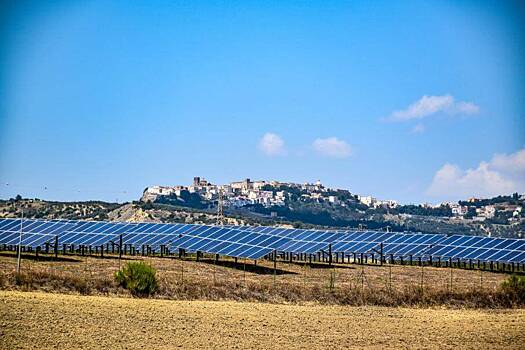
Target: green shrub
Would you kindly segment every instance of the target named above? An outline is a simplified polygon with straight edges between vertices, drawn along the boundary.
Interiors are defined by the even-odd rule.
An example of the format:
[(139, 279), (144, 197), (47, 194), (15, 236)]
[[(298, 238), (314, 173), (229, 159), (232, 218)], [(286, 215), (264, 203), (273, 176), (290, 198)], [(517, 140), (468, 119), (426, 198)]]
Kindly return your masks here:
[(123, 287), (129, 290), (133, 296), (142, 297), (152, 295), (157, 290), (158, 286), (156, 275), (156, 270), (143, 262), (130, 262), (115, 274), (116, 281)]
[(525, 301), (525, 276), (517, 275), (511, 275), (507, 280), (503, 281), (501, 286), (504, 292), (515, 297), (516, 298), (521, 301)]

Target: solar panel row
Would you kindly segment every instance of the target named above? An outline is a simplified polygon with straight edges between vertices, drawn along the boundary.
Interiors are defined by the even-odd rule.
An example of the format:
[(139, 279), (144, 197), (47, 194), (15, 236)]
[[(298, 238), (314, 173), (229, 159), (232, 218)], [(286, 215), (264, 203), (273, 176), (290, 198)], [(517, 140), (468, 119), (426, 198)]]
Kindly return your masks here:
[(337, 231), (283, 228), (263, 226), (256, 227), (242, 226), (218, 226), (186, 224), (139, 223), (81, 221), (67, 220), (36, 220), (0, 219), (0, 244), (15, 245), (19, 243), (21, 230), (23, 234), (21, 245), (31, 247), (41, 246), (54, 241), (57, 236), (61, 245), (74, 245), (97, 246), (112, 243), (118, 243), (121, 237), (125, 245), (139, 249), (145, 246), (156, 249), (162, 246), (175, 249), (180, 248), (190, 252), (198, 251), (223, 255), (257, 259), (270, 253), (275, 250), (295, 254), (310, 254), (330, 250), (335, 253), (352, 254), (379, 254), (381, 247), (383, 256), (390, 256), (397, 259), (409, 256), (427, 258), (431, 256), (436, 258), (525, 263), (525, 240), (454, 235), (448, 237), (442, 234), (392, 233), (369, 231), (341, 230)]

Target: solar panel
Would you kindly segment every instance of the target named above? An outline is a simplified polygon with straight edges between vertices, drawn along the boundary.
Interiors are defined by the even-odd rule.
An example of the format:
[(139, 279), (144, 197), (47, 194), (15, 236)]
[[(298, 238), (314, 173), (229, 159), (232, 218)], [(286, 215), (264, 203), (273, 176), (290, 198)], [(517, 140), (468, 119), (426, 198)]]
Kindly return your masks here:
[(138, 248), (146, 246), (155, 249), (162, 245), (172, 249), (181, 248), (191, 252), (199, 251), (209, 253), (257, 259), (274, 251), (302, 254), (312, 254), (331, 249), (333, 253), (343, 253), (374, 254), (379, 253), (381, 244), (385, 256), (390, 255), (396, 259), (409, 256), (424, 258), (432, 257), (468, 260), (511, 262), (525, 263), (525, 240), (475, 236), (409, 233), (391, 233), (375, 231), (299, 229), (264, 226), (218, 226), (190, 224), (139, 223), (65, 220), (0, 219), (0, 244), (17, 245), (22, 231), (22, 246), (37, 247), (54, 241), (57, 236), (60, 244), (98, 246), (112, 242), (117, 243), (121, 237), (124, 244)]
[(449, 258), (467, 260), (493, 261), (508, 262), (519, 262), (521, 263), (525, 261), (525, 240), (521, 239), (514, 239), (494, 238), (475, 236), (452, 235), (439, 242), (431, 249), (426, 253), (429, 255), (444, 258)]

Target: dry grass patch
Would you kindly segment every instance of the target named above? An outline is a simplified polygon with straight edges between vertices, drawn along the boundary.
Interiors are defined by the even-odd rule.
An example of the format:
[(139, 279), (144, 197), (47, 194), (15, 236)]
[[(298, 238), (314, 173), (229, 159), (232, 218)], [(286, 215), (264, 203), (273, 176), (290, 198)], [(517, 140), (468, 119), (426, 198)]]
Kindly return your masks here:
[(342, 265), (336, 268), (313, 268), (298, 264), (278, 263), (278, 274), (273, 275), (273, 262), (258, 261), (256, 267), (252, 261), (239, 260), (236, 265), (233, 260), (222, 260), (217, 264), (213, 260), (197, 261), (166, 258), (149, 258), (137, 257), (132, 260), (119, 260), (114, 258), (74, 257), (64, 261), (45, 260), (41, 261), (25, 259), (22, 265), (22, 272), (18, 277), (15, 273), (15, 261), (13, 257), (0, 256), (0, 288), (10, 290), (38, 290), (91, 295), (112, 295), (131, 296), (130, 292), (119, 286), (114, 277), (115, 273), (129, 261), (143, 261), (155, 268), (158, 282), (155, 298), (182, 300), (229, 300), (280, 303), (309, 303), (349, 305), (411, 306), (424, 307), (430, 306), (504, 308), (525, 306), (524, 295), (500, 288), (502, 283), (509, 275), (487, 272), (427, 267)]

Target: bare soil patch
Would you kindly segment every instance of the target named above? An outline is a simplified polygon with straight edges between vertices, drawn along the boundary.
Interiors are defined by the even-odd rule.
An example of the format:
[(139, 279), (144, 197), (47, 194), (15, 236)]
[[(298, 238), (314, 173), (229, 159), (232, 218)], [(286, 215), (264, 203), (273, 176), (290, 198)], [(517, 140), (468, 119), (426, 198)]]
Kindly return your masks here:
[(525, 310), (466, 310), (306, 305), (282, 305), (262, 303), (194, 301), (176, 301), (88, 296), (82, 296), (10, 291), (0, 291), (0, 348), (5, 349), (57, 348), (66, 349), (113, 348), (117, 349), (170, 348), (306, 348), (409, 348), (522, 349), (525, 342)]

